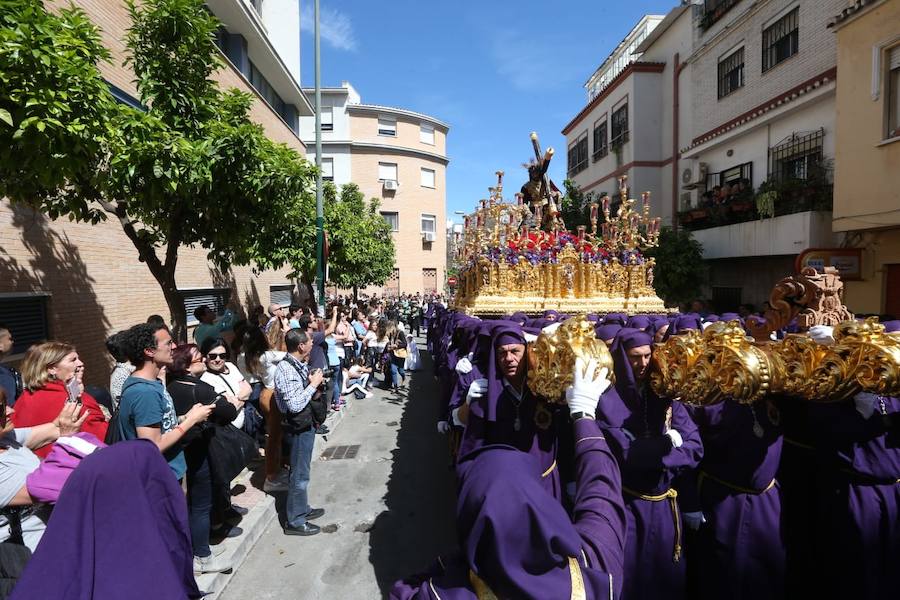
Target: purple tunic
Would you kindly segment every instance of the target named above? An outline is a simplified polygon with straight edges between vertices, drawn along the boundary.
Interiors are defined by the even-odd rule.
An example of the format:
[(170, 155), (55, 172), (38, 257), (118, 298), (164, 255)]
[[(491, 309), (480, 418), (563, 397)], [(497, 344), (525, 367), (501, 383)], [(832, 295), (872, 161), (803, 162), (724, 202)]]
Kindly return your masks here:
[(821, 536), (817, 547), (821, 569), (819, 575), (825, 590), (837, 597), (871, 600), (897, 598), (900, 587), (900, 459), (900, 402), (897, 398), (885, 397), (883, 409), (879, 405), (872, 416), (866, 419), (858, 412), (853, 401), (810, 406), (809, 419), (822, 466), (816, 498), (818, 507), (818, 523), (830, 523), (832, 528), (828, 535)]
[(776, 600), (784, 597), (785, 544), (783, 538), (780, 486), (774, 482), (780, 459), (783, 439), (778, 411), (766, 403), (750, 407), (727, 400), (708, 407), (691, 407), (687, 409), (701, 434), (704, 452), (697, 481), (699, 505), (706, 519), (697, 536), (697, 547), (692, 550), (691, 560), (700, 563), (698, 585), (701, 598), (711, 600), (726, 598), (745, 600), (763, 598)]
[(499, 597), (542, 600), (571, 597), (570, 556), (576, 560), (584, 583), (587, 598), (600, 600), (618, 598), (622, 577), (622, 557), (625, 528), (618, 467), (595, 421), (581, 418), (574, 425), (577, 493), (571, 519), (560, 505), (552, 500), (537, 482), (540, 472), (532, 457), (510, 448), (485, 446), (460, 464), (461, 485), (457, 511), (463, 551), (446, 560), (440, 560), (426, 573), (396, 583), (388, 596), (393, 600), (432, 599), (471, 600), (477, 597), (470, 579), (471, 570)]
[(85, 458), (69, 478), (55, 507), (42, 540), (11, 596), (12, 600), (52, 599), (57, 600), (83, 600), (93, 598), (122, 598), (146, 600), (197, 598), (201, 597), (192, 572), (192, 552), (185, 496), (155, 444), (145, 439), (121, 442), (97, 451)]

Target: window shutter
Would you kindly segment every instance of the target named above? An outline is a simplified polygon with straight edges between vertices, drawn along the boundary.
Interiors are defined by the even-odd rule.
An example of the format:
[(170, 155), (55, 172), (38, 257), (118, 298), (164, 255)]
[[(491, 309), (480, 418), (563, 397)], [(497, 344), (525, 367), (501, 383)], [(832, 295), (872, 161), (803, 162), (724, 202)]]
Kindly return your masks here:
[(219, 316), (223, 315), (231, 290), (229, 289), (212, 289), (190, 290), (185, 290), (181, 291), (186, 312), (188, 325), (194, 325), (198, 322), (193, 314), (195, 309), (203, 305), (207, 305)]
[(277, 285), (275, 286), (270, 286), (270, 303), (285, 306), (292, 304), (292, 297), (293, 285)]
[(11, 354), (20, 354), (33, 344), (46, 340), (49, 336), (46, 301), (48, 296), (40, 295), (5, 298), (0, 298), (0, 323), (4, 323), (9, 329), (15, 342)]
[(891, 70), (900, 69), (900, 45), (890, 49), (889, 52), (889, 69)]

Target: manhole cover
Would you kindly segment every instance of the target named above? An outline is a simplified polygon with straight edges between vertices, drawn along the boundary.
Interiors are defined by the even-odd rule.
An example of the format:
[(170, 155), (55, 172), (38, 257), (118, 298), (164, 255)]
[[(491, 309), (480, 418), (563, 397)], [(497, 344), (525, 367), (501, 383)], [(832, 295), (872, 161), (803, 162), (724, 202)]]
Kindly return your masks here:
[(355, 445), (343, 445), (326, 448), (323, 452), (320, 458), (322, 460), (331, 460), (352, 459), (356, 457), (361, 446), (357, 444)]

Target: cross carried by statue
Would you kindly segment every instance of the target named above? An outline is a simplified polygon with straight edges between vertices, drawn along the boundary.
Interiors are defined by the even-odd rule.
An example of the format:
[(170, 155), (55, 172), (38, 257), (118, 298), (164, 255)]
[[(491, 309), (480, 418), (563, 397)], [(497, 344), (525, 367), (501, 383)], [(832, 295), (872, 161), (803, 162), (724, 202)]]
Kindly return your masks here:
[(536, 131), (530, 134), (535, 156), (534, 161), (526, 165), (530, 180), (524, 184), (521, 189), (525, 205), (529, 207), (534, 217), (535, 225), (546, 231), (553, 231), (565, 229), (559, 210), (561, 192), (547, 175), (548, 168), (554, 152), (553, 148), (548, 148), (546, 152), (542, 152)]

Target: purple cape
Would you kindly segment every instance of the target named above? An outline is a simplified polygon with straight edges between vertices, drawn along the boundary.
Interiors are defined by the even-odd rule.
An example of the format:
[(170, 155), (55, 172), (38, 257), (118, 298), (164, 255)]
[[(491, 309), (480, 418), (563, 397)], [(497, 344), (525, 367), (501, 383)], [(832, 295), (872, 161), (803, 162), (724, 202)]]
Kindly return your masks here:
[(193, 559), (184, 493), (155, 444), (145, 439), (119, 442), (87, 456), (69, 478), (61, 493), (41, 542), (11, 596), (12, 600), (52, 599), (57, 600), (83, 600), (92, 598), (167, 599), (200, 598), (192, 570)]

